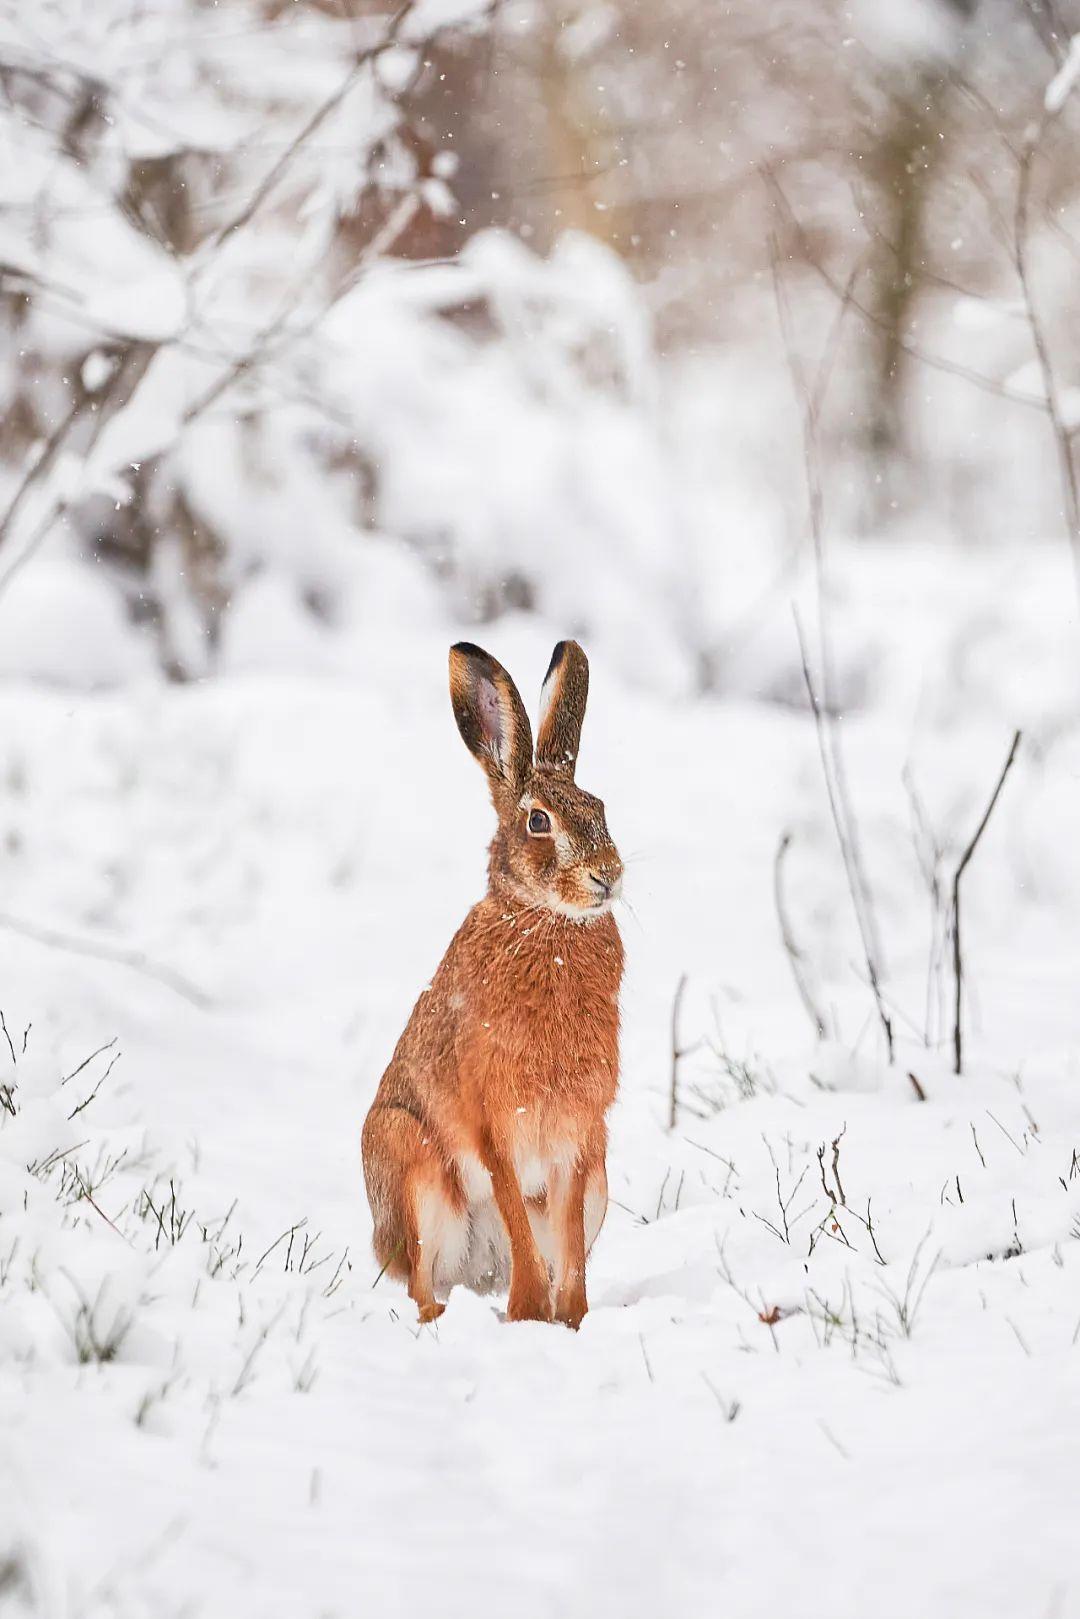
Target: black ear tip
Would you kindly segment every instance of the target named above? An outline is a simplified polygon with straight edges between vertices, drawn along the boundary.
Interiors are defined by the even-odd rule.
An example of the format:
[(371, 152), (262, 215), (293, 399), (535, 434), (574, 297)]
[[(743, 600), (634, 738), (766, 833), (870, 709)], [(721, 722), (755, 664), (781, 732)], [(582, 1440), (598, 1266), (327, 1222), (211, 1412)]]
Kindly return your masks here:
[(571, 643), (563, 639), (555, 645), (545, 676), (545, 682), (555, 672), (565, 657)]
[(451, 650), (453, 652), (468, 657), (486, 659), (490, 656), (480, 647), (472, 643), (464, 641), (453, 644)]

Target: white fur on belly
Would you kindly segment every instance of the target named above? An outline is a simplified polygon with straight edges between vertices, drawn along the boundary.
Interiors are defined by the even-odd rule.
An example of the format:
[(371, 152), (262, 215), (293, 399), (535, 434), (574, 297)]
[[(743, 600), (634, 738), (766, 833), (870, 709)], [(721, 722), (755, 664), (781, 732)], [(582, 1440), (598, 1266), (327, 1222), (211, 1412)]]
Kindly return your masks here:
[[(462, 1215), (447, 1214), (437, 1221), (430, 1218), (423, 1236), (434, 1246), (433, 1269), (436, 1295), (444, 1299), (452, 1287), (460, 1284), (480, 1293), (506, 1290), (510, 1282), (511, 1256), (505, 1227), (492, 1195), (491, 1176), (474, 1153), (461, 1153), (456, 1163), (469, 1207)], [(579, 1150), (573, 1141), (548, 1142), (538, 1151), (524, 1120), (514, 1155), (515, 1168), (524, 1197), (537, 1198), (547, 1190), (554, 1174), (571, 1172)], [(607, 1201), (602, 1181), (592, 1180), (586, 1191), (584, 1216), (586, 1251), (592, 1246), (606, 1213)], [(546, 1211), (529, 1206), (528, 1215), (538, 1249), (550, 1268), (555, 1266), (556, 1257), (553, 1231)]]

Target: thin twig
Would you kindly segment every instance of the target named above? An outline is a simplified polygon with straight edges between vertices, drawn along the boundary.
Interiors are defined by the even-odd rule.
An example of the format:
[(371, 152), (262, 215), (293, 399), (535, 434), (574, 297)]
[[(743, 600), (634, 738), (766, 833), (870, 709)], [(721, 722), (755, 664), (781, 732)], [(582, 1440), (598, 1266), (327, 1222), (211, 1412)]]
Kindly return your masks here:
[(28, 469), (0, 521), (0, 546), (6, 540), (23, 502), (33, 488), (47, 473), (57, 458), (70, 431), (82, 413), (89, 408), (90, 401), (80, 395), (57, 425), (39, 454)]
[(678, 1040), (678, 1030), (679, 1012), (687, 981), (687, 975), (684, 971), (679, 978), (672, 1004), (671, 1027), (670, 1097), (668, 1127), (672, 1131), (676, 1125), (678, 1101), (677, 1091), (678, 1081), (678, 1063), (681, 1055)]
[(957, 866), (953, 881), (952, 900), (953, 961), (955, 994), (954, 1013), (954, 1072), (959, 1075), (962, 1070), (962, 994), (963, 978), (961, 928), (960, 891), (961, 880), (985, 830), (1016, 756), (1023, 734), (1016, 730), (1006, 760), (986, 809)]
[[(83, 463), (88, 460), (110, 420), (131, 400), (159, 346), (139, 340), (131, 340), (126, 352), (117, 357), (107, 385), (96, 398), (96, 412), (91, 433), (82, 451)], [(75, 497), (63, 494), (52, 500), (36, 528), (0, 577), (0, 596), (4, 593), (18, 574), (35, 555), (49, 535), (70, 509)]]
[[(862, 856), (858, 824), (851, 801), (840, 733), (835, 721), (836, 701), (828, 618), (823, 485), (819, 437), (820, 418), (845, 310), (852, 303), (860, 266), (853, 270), (844, 287), (838, 317), (828, 338), (812, 383), (807, 379), (797, 353), (775, 237), (770, 242), (770, 257), (778, 319), (793, 388), (800, 411), (809, 523), (814, 556), (823, 701), (819, 704), (812, 689), (811, 695), (828, 792), (856, 918), (879, 1013), (885, 1009), (880, 990), (882, 952), (874, 914), (873, 899)], [(809, 662), (796, 613), (805, 679), (810, 683)], [(890, 1062), (893, 1054), (892, 1026), (886, 1015), (883, 1023)]]
[(891, 1021), (883, 998), (873, 944), (866, 925), (859, 897), (859, 885), (855, 870), (856, 855), (851, 846), (847, 821), (840, 802), (839, 789), (833, 778), (824, 717), (811, 674), (803, 632), (797, 609), (793, 609), (804, 677), (816, 730), (830, 810), (840, 846), (846, 876), (862, 944), (868, 980), (884, 1035), (890, 1064), (894, 1054), (894, 1036)]
[(809, 1018), (814, 1026), (819, 1039), (824, 1039), (828, 1033), (825, 1019), (814, 998), (803, 963), (804, 959), (803, 953), (796, 942), (785, 902), (783, 886), (783, 866), (785, 856), (793, 840), (792, 833), (785, 830), (780, 839), (774, 861), (774, 895), (782, 942), (790, 964), (798, 993)]
[(0, 1009), (0, 1030), (3, 1034), (8, 1046), (13, 1066), (17, 1067), (18, 1065), (14, 1046), (6, 1024), (6, 1020), (3, 1011)]
[(91, 1053), (68, 1074), (62, 1078), (60, 1082), (61, 1086), (66, 1085), (81, 1072), (98, 1056), (115, 1046), (118, 1042), (118, 1037), (114, 1037), (111, 1041), (105, 1043)]
[(688, 1046), (682, 1046), (679, 1041), (679, 1019), (682, 1002), (689, 976), (684, 972), (680, 976), (673, 999), (671, 1018), (671, 1046), (670, 1091), (668, 1129), (673, 1130), (676, 1126), (678, 1106), (678, 1072), (680, 1061), (700, 1049), (703, 1042), (698, 1041)]
[[(984, 391), (1017, 404), (1039, 410), (1045, 410), (1045, 401), (1037, 395), (1015, 390), (959, 362), (953, 361), (924, 349), (907, 338), (901, 337), (897, 346), (910, 357), (929, 367), (966, 380)], [(808, 236), (771, 168), (763, 167), (760, 171), (796, 236), (802, 258), (838, 300), (845, 297), (844, 288), (813, 253)], [(885, 324), (883, 318), (855, 296), (848, 294), (848, 303), (861, 319), (876, 329), (882, 329)]]
[(68, 1115), (69, 1122), (92, 1103), (109, 1077), (121, 1054), (118, 1050), (113, 1056), (104, 1072), (92, 1090)]

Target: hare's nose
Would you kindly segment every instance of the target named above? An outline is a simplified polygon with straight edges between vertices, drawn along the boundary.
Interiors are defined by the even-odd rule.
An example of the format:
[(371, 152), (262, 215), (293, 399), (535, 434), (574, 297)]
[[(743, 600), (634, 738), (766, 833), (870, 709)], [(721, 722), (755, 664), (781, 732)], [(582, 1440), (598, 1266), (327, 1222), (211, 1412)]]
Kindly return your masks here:
[(591, 882), (600, 890), (601, 896), (604, 900), (610, 898), (615, 889), (617, 881), (611, 881), (590, 870), (588, 874)]

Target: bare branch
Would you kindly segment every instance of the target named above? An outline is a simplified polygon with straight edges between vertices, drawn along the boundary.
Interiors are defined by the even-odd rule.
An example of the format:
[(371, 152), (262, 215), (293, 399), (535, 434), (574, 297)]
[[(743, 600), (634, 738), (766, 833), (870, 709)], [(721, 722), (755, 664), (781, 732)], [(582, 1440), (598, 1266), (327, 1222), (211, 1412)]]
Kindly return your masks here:
[(678, 1098), (678, 1069), (680, 1060), (696, 1047), (682, 1048), (679, 1042), (679, 1017), (683, 998), (688, 980), (688, 976), (684, 971), (679, 979), (673, 1000), (671, 1018), (671, 1044), (670, 1095), (668, 1129), (673, 1131), (677, 1120)]
[(960, 890), (961, 880), (985, 830), (1016, 756), (1023, 734), (1016, 730), (1006, 760), (986, 809), (973, 836), (960, 859), (954, 876), (952, 892), (953, 960), (955, 991), (954, 1035), (954, 1072), (959, 1075), (962, 1070), (962, 990), (963, 980), (960, 911)]
[(1045, 396), (1045, 408), (1052, 428), (1059, 467), (1065, 524), (1076, 576), (1077, 589), (1080, 593), (1080, 495), (1071, 434), (1064, 419), (1048, 339), (1035, 298), (1031, 273), (1029, 231), (1030, 194), (1033, 170), (1045, 131), (1057, 113), (1050, 112), (1043, 115), (1021, 152), (1015, 215), (1015, 264)]
[(229, 238), (244, 228), (259, 211), (299, 153), (344, 100), (369, 65), (397, 43), (401, 27), (413, 9), (414, 0), (406, 0), (392, 18), (385, 34), (377, 43), (360, 52), (346, 75), (336, 88), (319, 106), (281, 154), (237, 214), (217, 231), (208, 244), (210, 250), (220, 248)]
[(143, 952), (80, 938), (61, 931), (31, 923), (4, 913), (0, 913), (0, 927), (41, 945), (88, 958), (100, 960), (123, 966), (163, 985), (201, 1010), (208, 1010), (214, 1004), (208, 995), (173, 968), (156, 962)]
[(78, 419), (89, 407), (90, 401), (78, 394), (69, 410), (59, 421), (39, 454), (27, 470), (19, 486), (15, 492), (0, 522), (0, 546), (7, 539), (15, 519), (25, 499), (51, 468), (58, 456), (70, 431)]
[[(898, 347), (910, 357), (929, 367), (966, 380), (984, 391), (1014, 403), (1039, 410), (1045, 410), (1045, 400), (1038, 395), (1015, 390), (961, 363), (936, 354), (902, 336), (898, 340)], [(761, 172), (798, 241), (800, 256), (837, 299), (845, 299), (845, 289), (814, 254), (808, 238), (789, 201), (771, 169), (763, 168)], [(869, 306), (852, 294), (847, 297), (851, 308), (868, 324), (878, 329), (884, 329), (884, 322)]]

